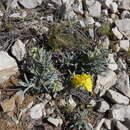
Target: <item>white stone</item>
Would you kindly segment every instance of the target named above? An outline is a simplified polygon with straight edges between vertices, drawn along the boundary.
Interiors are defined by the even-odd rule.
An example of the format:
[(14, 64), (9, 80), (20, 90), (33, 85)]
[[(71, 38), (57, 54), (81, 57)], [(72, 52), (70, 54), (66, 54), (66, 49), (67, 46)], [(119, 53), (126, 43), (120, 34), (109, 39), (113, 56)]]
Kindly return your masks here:
[(129, 18), (130, 18), (130, 12), (126, 10), (122, 12), (121, 17), (122, 19)]
[(43, 114), (45, 116), (46, 115), (45, 110), (45, 108), (43, 107), (45, 107), (43, 103), (38, 104), (34, 105), (30, 110), (30, 113), (29, 114), (31, 118), (36, 120), (42, 118)]
[(117, 27), (113, 28), (112, 29), (113, 34), (119, 39), (122, 39), (123, 37), (123, 36), (119, 31)]
[(115, 123), (114, 123), (117, 129), (120, 130), (130, 130), (119, 121), (115, 121)]
[(30, 9), (35, 8), (40, 5), (42, 4), (43, 0), (19, 0), (18, 2), (23, 6), (26, 8)]
[(111, 120), (107, 119), (105, 119), (104, 123), (105, 127), (109, 130), (111, 130)]
[(108, 10), (106, 9), (102, 9), (102, 14), (106, 16), (108, 16)]
[(0, 84), (2, 84), (8, 80), (9, 80), (10, 77), (17, 74), (18, 73), (19, 73), (17, 64), (15, 60), (16, 59), (14, 59), (7, 54), (9, 53), (2, 51), (0, 51)]
[(104, 3), (107, 8), (110, 8), (111, 3), (112, 5), (113, 0), (104, 0)]
[(130, 99), (130, 86), (129, 77), (126, 73), (125, 71), (121, 71), (123, 72), (119, 72), (119, 74), (117, 76), (118, 80), (117, 81), (117, 85), (115, 87), (121, 92), (125, 95), (129, 97)]
[(57, 127), (62, 125), (63, 124), (63, 120), (60, 118), (55, 118), (49, 117), (47, 120), (51, 123)]
[(108, 37), (106, 36), (102, 36), (101, 39), (101, 43), (103, 48), (105, 49), (109, 49), (110, 42)]
[(110, 109), (108, 108), (110, 108), (108, 103), (106, 101), (102, 101), (99, 103), (99, 107), (98, 112), (104, 113), (105, 112), (108, 110)]
[(87, 17), (84, 21), (85, 25), (91, 25), (95, 23), (94, 19), (91, 17)]
[(129, 104), (129, 99), (125, 96), (124, 96), (118, 92), (112, 90), (108, 90), (106, 94), (106, 95), (113, 103), (124, 104), (126, 105)]
[(128, 51), (130, 46), (130, 44), (129, 40), (120, 40), (119, 45), (121, 50)]
[(4, 15), (2, 11), (0, 11), (0, 16), (3, 16)]
[(121, 121), (125, 121), (126, 119), (130, 121), (130, 105), (126, 106), (125, 105), (121, 105), (115, 104), (117, 105), (112, 106), (111, 110), (109, 114), (110, 116), (111, 114), (111, 116), (114, 120)]
[(119, 0), (118, 4), (120, 9), (130, 10), (130, 0)]
[(118, 27), (119, 31), (129, 39), (130, 39), (130, 19), (126, 18), (125, 19), (117, 20), (115, 22), (116, 26)]
[(16, 9), (14, 8), (19, 8), (18, 1), (19, 0), (12, 0), (12, 1), (10, 5), (11, 8)]
[(102, 118), (100, 122), (99, 122), (95, 128), (95, 130), (101, 130), (101, 128), (105, 120), (105, 118)]
[(114, 55), (113, 54), (109, 54), (108, 57), (108, 62), (109, 62), (107, 66), (108, 66), (109, 69), (113, 70), (113, 71), (118, 69), (118, 67), (114, 59)]
[(103, 72), (97, 76), (97, 78), (96, 85), (94, 90), (96, 94), (100, 93), (100, 96), (103, 96), (107, 90), (111, 89), (109, 88), (116, 84), (117, 78), (117, 77), (116, 73), (111, 70), (106, 70), (108, 71)]
[(124, 59), (118, 58), (118, 69), (121, 70), (126, 70), (127, 69), (127, 65)]
[(73, 109), (75, 108), (77, 104), (76, 103), (73, 99), (71, 94), (68, 101), (69, 102), (69, 106)]
[(112, 2), (110, 5), (110, 8), (113, 13), (119, 12), (118, 11), (118, 4), (117, 6), (116, 2)]
[(22, 61), (26, 54), (26, 50), (25, 45), (22, 41), (18, 39), (11, 48), (12, 55), (15, 56), (18, 61)]
[(100, 17), (101, 13), (101, 4), (97, 1), (95, 1), (93, 5), (88, 8), (89, 12), (89, 16), (90, 15), (93, 17), (98, 17), (96, 18)]

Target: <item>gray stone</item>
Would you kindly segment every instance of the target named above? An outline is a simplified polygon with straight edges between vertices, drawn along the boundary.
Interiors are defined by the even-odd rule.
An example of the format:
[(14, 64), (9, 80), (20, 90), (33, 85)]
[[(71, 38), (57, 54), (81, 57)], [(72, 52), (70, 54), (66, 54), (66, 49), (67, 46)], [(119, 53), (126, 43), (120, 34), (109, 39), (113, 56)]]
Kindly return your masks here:
[(68, 101), (70, 107), (73, 109), (75, 108), (77, 104), (76, 103), (73, 98), (71, 94)]
[(130, 46), (129, 41), (130, 40), (120, 40), (119, 45), (121, 50), (128, 51)]
[(105, 49), (109, 49), (110, 42), (108, 37), (106, 36), (102, 36), (101, 39), (101, 43), (103, 48)]
[(47, 120), (51, 123), (57, 127), (62, 125), (63, 124), (63, 120), (60, 118), (55, 118), (49, 117)]
[(108, 110), (109, 110), (110, 106), (109, 105), (106, 101), (103, 101), (99, 102), (99, 107), (98, 105), (99, 109), (98, 107), (98, 112), (104, 113), (105, 112)]
[(119, 121), (115, 121), (114, 124), (117, 129), (118, 130), (130, 130), (128, 128)]
[(30, 9), (35, 8), (40, 5), (42, 4), (43, 0), (19, 0), (18, 2), (23, 6), (26, 8)]
[(118, 76), (117, 74), (118, 79), (117, 77), (118, 81), (117, 79), (117, 85), (115, 87), (121, 92), (125, 95), (129, 97), (130, 99), (130, 89), (129, 76), (127, 75), (125, 71), (121, 71), (123, 72), (119, 72)]
[(18, 39), (11, 48), (12, 55), (15, 56), (18, 61), (22, 61), (26, 54), (26, 50), (25, 45), (22, 41)]
[(109, 69), (113, 70), (113, 71), (118, 69), (118, 67), (114, 59), (114, 55), (113, 54), (109, 54), (108, 57), (108, 62), (109, 62), (107, 66), (108, 66)]
[(130, 19), (125, 18), (127, 19), (116, 20), (115, 23), (121, 33), (125, 35), (129, 40), (130, 36)]
[(107, 119), (105, 119), (104, 123), (106, 129), (107, 127), (107, 130), (111, 130), (111, 120)]
[(125, 96), (124, 96), (118, 92), (112, 90), (108, 90), (106, 94), (107, 97), (114, 103), (123, 104), (127, 104), (125, 105), (129, 104), (129, 99)]
[(118, 4), (120, 9), (130, 10), (130, 1), (128, 0), (119, 0)]
[(100, 93), (100, 96), (103, 96), (107, 90), (109, 90), (112, 86), (116, 84), (117, 78), (117, 77), (116, 73), (111, 70), (106, 70), (108, 71), (103, 72), (97, 76), (97, 78), (96, 85), (94, 90), (96, 94)]
[(98, 17), (96, 18), (100, 17), (101, 13), (101, 4), (97, 1), (95, 1), (93, 5), (88, 8), (89, 12), (89, 15), (93, 17)]
[(130, 12), (126, 10), (122, 12), (121, 17), (122, 19), (126, 18), (130, 18)]
[(113, 34), (119, 39), (122, 39), (123, 37), (123, 36), (119, 31), (117, 27), (113, 28), (112, 29)]
[(1, 84), (4, 88), (4, 83), (9, 80), (10, 77), (15, 75), (19, 73), (17, 64), (15, 60), (16, 59), (14, 59), (7, 54), (9, 53), (2, 51), (0, 51), (0, 86)]
[(43, 117), (41, 116), (46, 116), (45, 107), (43, 103), (40, 103), (35, 105), (30, 109), (30, 113), (29, 114), (31, 118), (37, 120), (41, 118)]
[(111, 3), (112, 5), (113, 0), (103, 0), (106, 7), (109, 8), (110, 8)]
[(102, 118), (100, 122), (99, 122), (95, 128), (95, 130), (101, 130), (101, 128), (105, 120), (105, 118)]
[(109, 114), (110, 114), (113, 119), (119, 121), (125, 121), (126, 119), (130, 120), (130, 105), (127, 106), (123, 105), (115, 104), (117, 105), (113, 105)]
[(110, 5), (110, 8), (113, 13), (119, 12), (118, 11), (118, 4), (117, 6), (116, 2), (112, 2)]
[(127, 65), (124, 59), (118, 58), (118, 62), (117, 60), (118, 64), (118, 69), (121, 70), (126, 70), (127, 68), (127, 66), (125, 65)]

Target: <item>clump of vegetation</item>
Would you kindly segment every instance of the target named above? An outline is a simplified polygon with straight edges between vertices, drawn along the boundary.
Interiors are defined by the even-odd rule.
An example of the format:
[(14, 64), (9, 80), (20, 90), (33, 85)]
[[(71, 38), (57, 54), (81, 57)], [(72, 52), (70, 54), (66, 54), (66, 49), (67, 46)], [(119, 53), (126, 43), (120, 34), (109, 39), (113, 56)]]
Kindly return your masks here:
[(54, 24), (50, 30), (49, 37), (49, 46), (53, 49), (55, 50), (56, 49), (70, 48), (74, 48), (80, 45), (87, 44), (90, 38), (89, 36), (88, 36), (84, 33), (83, 33), (81, 29), (77, 29), (79, 28), (78, 25), (72, 22), (66, 22), (68, 23), (63, 22), (62, 24), (62, 22), (60, 23)]
[(53, 64), (52, 57), (52, 56), (51, 52), (49, 52), (42, 48), (33, 48), (31, 52), (30, 53), (32, 58), (30, 68), (29, 66), (29, 70), (32, 75), (32, 76), (31, 80), (34, 85), (35, 83), (35, 87), (32, 87), (36, 90), (34, 91), (39, 93), (42, 92), (54, 93), (60, 91), (62, 88), (62, 83), (60, 79), (60, 72), (56, 70)]
[(95, 47), (93, 48), (88, 48), (84, 46), (82, 46), (78, 48), (74, 50), (74, 49), (70, 51), (65, 51), (63, 57), (62, 55), (61, 65), (60, 67), (65, 71), (66, 69), (66, 73), (74, 74), (78, 74), (87, 73), (92, 75), (96, 75), (105, 70), (106, 68), (107, 70), (107, 63), (108, 63), (107, 59), (108, 55), (108, 51), (107, 50)]

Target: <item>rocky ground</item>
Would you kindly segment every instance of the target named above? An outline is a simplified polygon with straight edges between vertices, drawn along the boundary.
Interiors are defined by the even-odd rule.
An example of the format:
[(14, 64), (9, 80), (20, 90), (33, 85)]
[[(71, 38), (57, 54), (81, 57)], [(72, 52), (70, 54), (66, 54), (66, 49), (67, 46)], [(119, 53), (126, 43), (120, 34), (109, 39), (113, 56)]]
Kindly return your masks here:
[[(0, 130), (130, 130), (130, 46), (130, 0), (1, 0), (0, 3)], [(93, 78), (92, 83), (92, 91), (87, 91), (82, 88), (75, 88), (71, 81), (72, 80), (72, 76), (77, 74), (85, 74), (89, 75)]]

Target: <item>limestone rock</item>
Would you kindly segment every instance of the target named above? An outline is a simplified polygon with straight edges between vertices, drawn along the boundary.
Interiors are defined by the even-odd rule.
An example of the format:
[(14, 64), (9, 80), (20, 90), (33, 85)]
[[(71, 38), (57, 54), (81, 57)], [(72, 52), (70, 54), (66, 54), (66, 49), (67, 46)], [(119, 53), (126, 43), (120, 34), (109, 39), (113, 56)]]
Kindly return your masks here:
[(100, 102), (98, 108), (99, 106), (98, 111), (99, 112), (103, 113), (106, 112), (108, 109), (109, 111), (110, 106), (109, 105), (106, 101), (102, 101)]
[(31, 118), (37, 120), (41, 118), (43, 117), (41, 116), (46, 116), (45, 110), (44, 106), (45, 107), (43, 103), (39, 103), (41, 104), (37, 104), (33, 106), (30, 110), (30, 113), (29, 114)]
[(51, 123), (57, 127), (62, 125), (63, 124), (63, 120), (60, 118), (55, 118), (49, 117), (47, 120)]
[(35, 8), (40, 5), (42, 4), (43, 0), (19, 0), (18, 2), (24, 7), (30, 9)]
[(119, 12), (118, 11), (118, 4), (117, 6), (116, 2), (112, 2), (110, 5), (110, 8), (113, 13)]
[(130, 44), (129, 40), (120, 40), (119, 45), (121, 50), (128, 51), (130, 46)]
[(129, 104), (129, 99), (121, 94), (117, 92), (112, 90), (108, 90), (108, 93), (107, 91), (106, 95), (113, 103), (124, 104)]
[(8, 86), (8, 84), (6, 84), (9, 80), (11, 76), (13, 76), (17, 74), (19, 74), (18, 67), (16, 62), (15, 59), (14, 59), (7, 54), (9, 53), (2, 51), (0, 51), (0, 86), (1, 84), (4, 88), (4, 84), (6, 86)]
[(130, 130), (128, 128), (119, 121), (115, 121), (114, 126), (115, 124), (115, 127), (119, 130)]
[(128, 0), (119, 0), (118, 4), (120, 9), (130, 10), (130, 1)]
[(107, 119), (105, 119), (104, 123), (105, 127), (109, 130), (111, 130), (111, 120)]
[(125, 35), (129, 40), (130, 36), (130, 19), (126, 18), (127, 19), (116, 20), (115, 23), (121, 33)]
[(103, 72), (99, 75), (97, 77), (96, 85), (94, 90), (96, 94), (99, 93), (100, 93), (100, 96), (104, 95), (106, 91), (110, 89), (110, 87), (111, 87), (116, 84), (117, 78), (117, 77), (116, 73), (110, 70), (106, 70), (108, 71)]
[(123, 72), (118, 72), (120, 73), (116, 76), (118, 77), (117, 80), (118, 78), (116, 88), (125, 95), (129, 97), (130, 99), (130, 88), (129, 77), (126, 73), (125, 71), (121, 71)]
[(119, 39), (122, 39), (123, 37), (123, 36), (119, 31), (117, 27), (113, 28), (112, 29), (113, 34)]
[(100, 17), (101, 13), (101, 4), (97, 1), (95, 1), (93, 5), (88, 8), (89, 12), (89, 16), (90, 15), (93, 17)]
[(26, 52), (25, 45), (22, 41), (18, 39), (14, 44), (11, 49), (11, 51), (13, 55), (14, 56), (15, 56), (18, 61), (22, 61), (25, 56)]
[(113, 70), (113, 71), (118, 69), (118, 67), (114, 59), (114, 55), (113, 54), (109, 54), (108, 57), (108, 62), (109, 62), (107, 66), (108, 66), (109, 69)]
[(130, 12), (126, 10), (122, 12), (121, 17), (122, 19), (126, 18), (130, 18)]

